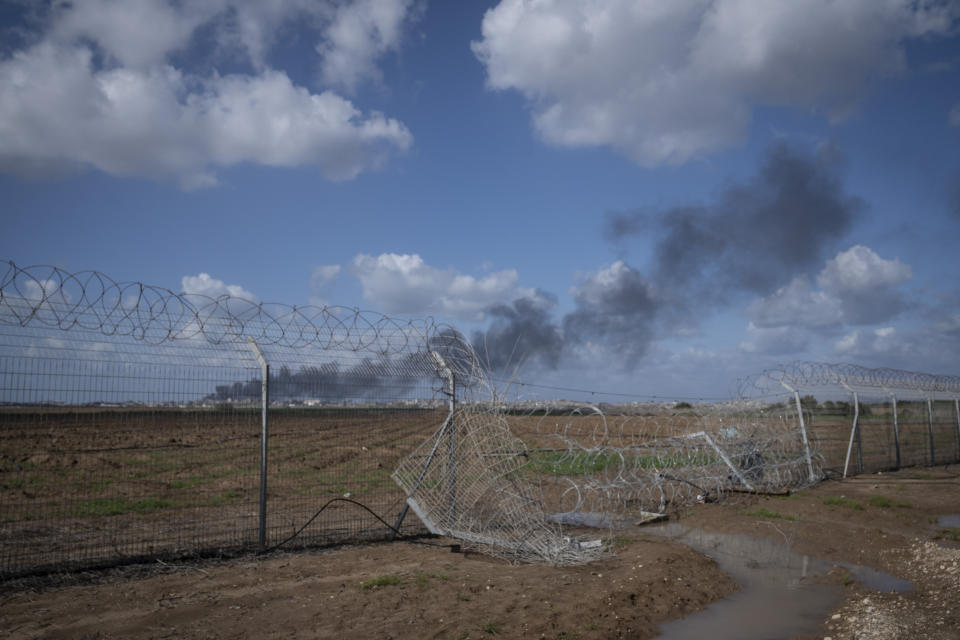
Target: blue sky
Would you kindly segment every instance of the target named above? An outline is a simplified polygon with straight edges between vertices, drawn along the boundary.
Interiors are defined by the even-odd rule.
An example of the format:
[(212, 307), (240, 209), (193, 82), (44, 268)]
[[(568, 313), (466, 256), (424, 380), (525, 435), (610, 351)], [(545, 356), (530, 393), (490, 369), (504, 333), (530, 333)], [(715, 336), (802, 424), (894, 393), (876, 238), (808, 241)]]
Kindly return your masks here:
[(407, 316), (429, 315), (457, 326), (499, 367), (524, 357), (520, 378), (541, 383), (649, 395), (722, 396), (735, 378), (783, 361), (813, 359), (957, 374), (960, 351), (960, 250), (960, 8), (953, 2), (895, 0), (759, 2), (737, 1), (520, 0), (447, 2), (403, 0), (238, 0), (13, 2), (0, 7), (0, 256), (21, 265), (48, 264), (207, 295), (232, 294), (287, 304), (336, 304)]

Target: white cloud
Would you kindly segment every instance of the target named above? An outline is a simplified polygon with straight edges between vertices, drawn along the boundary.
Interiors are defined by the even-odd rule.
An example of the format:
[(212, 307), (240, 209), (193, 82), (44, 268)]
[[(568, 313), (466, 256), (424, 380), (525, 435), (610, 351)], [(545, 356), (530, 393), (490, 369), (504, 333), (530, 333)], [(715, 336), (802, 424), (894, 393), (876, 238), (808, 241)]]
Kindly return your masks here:
[(68, 44), (82, 38), (95, 42), (106, 55), (121, 66), (143, 70), (164, 62), (168, 54), (185, 48), (195, 30), (224, 9), (228, 3), (223, 0), (188, 1), (176, 8), (166, 0), (76, 0), (55, 6), (55, 20), (52, 34), (56, 40)]
[(825, 290), (836, 295), (874, 293), (880, 288), (897, 286), (912, 278), (912, 268), (896, 259), (886, 260), (880, 257), (868, 247), (861, 245), (856, 245), (847, 250), (839, 253), (836, 257), (829, 260), (824, 268), (817, 277), (817, 283)]
[(668, 2), (625, 0), (503, 0), (483, 16), (482, 39), (471, 46), (487, 70), (488, 86), (499, 90), (516, 89), (530, 101), (535, 128), (546, 142), (566, 146), (610, 145), (644, 165), (684, 162), (694, 156), (724, 148), (742, 137), (754, 105), (821, 107), (834, 119), (852, 111), (874, 77), (899, 72), (904, 66), (903, 41), (909, 38), (947, 33), (958, 14), (956, 6), (898, 0), (799, 1), (758, 3), (750, 0), (675, 0)]
[[(314, 92), (294, 84), (285, 72), (268, 68), (264, 55), (280, 25), (311, 7), (318, 20), (335, 5), (301, 0), (266, 4), (234, 1), (169, 3), (161, 0), (138, 0), (120, 3), (103, 0), (85, 0), (60, 6), (51, 16), (52, 26), (39, 42), (0, 61), (0, 170), (35, 174), (71, 166), (90, 166), (114, 175), (174, 179), (187, 189), (217, 184), (216, 170), (247, 162), (277, 167), (316, 166), (328, 180), (349, 179), (381, 165), (388, 157), (411, 147), (413, 137), (403, 124), (376, 112), (365, 113), (333, 91)], [(225, 47), (233, 43), (253, 61), (256, 73), (223, 75), (207, 71), (199, 75), (170, 64), (172, 53), (183, 53), (201, 25), (220, 33)], [(336, 4), (339, 10), (383, 12), (386, 3), (373, 8), (363, 4)], [(325, 53), (336, 58), (340, 51), (336, 42)], [(379, 41), (372, 30), (366, 37)], [(406, 12), (405, 2), (396, 11)]]
[(959, 373), (955, 357), (960, 350), (960, 316), (955, 315), (955, 306), (944, 315), (942, 310), (935, 310), (925, 325), (897, 328), (886, 326), (872, 330), (858, 329), (848, 333), (834, 343), (834, 352), (830, 357), (852, 361), (870, 366), (877, 366), (955, 375)]
[(352, 92), (358, 83), (366, 79), (380, 80), (380, 73), (374, 62), (385, 53), (398, 47), (401, 39), (404, 22), (411, 17), (411, 10), (414, 5), (413, 0), (358, 0), (339, 5), (333, 18), (324, 31), (324, 37), (316, 48), (322, 57), (321, 72), (325, 82), (343, 87)]
[(949, 126), (960, 127), (960, 103), (952, 107), (949, 112), (948, 117)]
[(47, 279), (39, 280), (30, 278), (24, 281), (23, 284), (22, 293), (26, 299), (38, 302), (45, 300), (51, 302), (68, 303), (72, 301), (72, 296), (65, 290), (60, 287), (60, 281), (56, 279)]
[(320, 265), (315, 267), (312, 274), (312, 280), (318, 284), (326, 284), (336, 279), (343, 268), (339, 265)]
[(872, 331), (856, 330), (844, 336), (835, 343), (835, 349), (839, 354), (860, 355), (868, 355), (873, 356), (899, 350), (900, 342), (893, 327), (883, 327)]
[(811, 327), (829, 327), (842, 322), (842, 301), (825, 292), (814, 289), (808, 277), (802, 274), (769, 296), (757, 299), (748, 306), (747, 312), (751, 320), (750, 326), (756, 329), (768, 327), (802, 326)]
[(804, 275), (798, 276), (789, 284), (769, 296), (757, 299), (748, 306), (747, 313), (751, 322), (748, 331), (756, 334), (760, 329), (799, 327), (822, 330), (848, 325), (868, 325), (886, 321), (902, 311), (905, 303), (898, 287), (912, 277), (912, 268), (896, 259), (884, 260), (868, 247), (856, 245), (828, 260), (816, 279), (819, 289), (813, 287), (808, 277)]
[(534, 291), (517, 287), (518, 273), (512, 269), (495, 272), (479, 278), (449, 269), (439, 269), (426, 264), (418, 254), (402, 254), (386, 253), (376, 257), (364, 254), (356, 255), (351, 264), (351, 269), (361, 282), (364, 299), (387, 313), (414, 314), (437, 314), (472, 321), (481, 319), (486, 309), (495, 304), (504, 303), (520, 297), (536, 295)]
[(227, 285), (223, 281), (213, 278), (208, 273), (202, 272), (195, 276), (184, 276), (182, 279), (182, 287), (183, 293), (194, 295), (202, 295), (212, 298), (216, 298), (224, 295), (256, 302), (257, 300), (256, 296), (238, 285)]
[(314, 268), (310, 280), (310, 291), (311, 289), (310, 303), (317, 306), (323, 306), (329, 303), (329, 298), (331, 294), (335, 283), (342, 270), (340, 265), (332, 264), (334, 265), (319, 265)]

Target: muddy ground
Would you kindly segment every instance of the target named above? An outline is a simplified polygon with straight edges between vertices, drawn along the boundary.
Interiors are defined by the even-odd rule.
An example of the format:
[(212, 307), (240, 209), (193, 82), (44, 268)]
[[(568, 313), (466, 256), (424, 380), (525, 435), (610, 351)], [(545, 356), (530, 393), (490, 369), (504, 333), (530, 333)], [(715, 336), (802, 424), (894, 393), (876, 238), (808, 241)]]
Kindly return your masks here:
[[(662, 622), (681, 617), (731, 593), (738, 588), (710, 559), (678, 543), (645, 533), (643, 527), (630, 526), (613, 532), (613, 554), (584, 567), (515, 566), (477, 553), (451, 551), (452, 540), (438, 538), (236, 559), (131, 567), (105, 572), (19, 580), (0, 585), (0, 635), (9, 638), (554, 638), (653, 638)], [(798, 552), (829, 560), (869, 566), (913, 582), (914, 590), (902, 594), (870, 592), (839, 566), (823, 579), (842, 585), (844, 600), (824, 618), (821, 635), (835, 639), (960, 638), (960, 529), (938, 524), (938, 517), (960, 513), (960, 465), (865, 475), (842, 481), (831, 480), (789, 496), (732, 496), (726, 503), (696, 505), (673, 518), (705, 531), (746, 534), (787, 544)]]

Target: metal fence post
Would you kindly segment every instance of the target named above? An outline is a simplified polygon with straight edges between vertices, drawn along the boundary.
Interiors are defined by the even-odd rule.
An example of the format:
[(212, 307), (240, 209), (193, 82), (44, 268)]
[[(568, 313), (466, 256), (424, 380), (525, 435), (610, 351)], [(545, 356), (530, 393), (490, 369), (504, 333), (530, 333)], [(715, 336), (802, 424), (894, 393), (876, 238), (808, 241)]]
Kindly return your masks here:
[(957, 426), (957, 458), (960, 462), (960, 399), (955, 398), (955, 407)]
[(456, 388), (454, 375), (440, 354), (436, 351), (432, 351), (431, 354), (441, 374), (447, 379), (449, 387), (449, 411), (450, 421), (447, 434), (448, 458), (448, 491), (449, 497), (448, 518), (450, 525), (454, 523), (456, 500), (456, 440), (455, 436), (456, 428), (456, 422), (454, 418), (455, 410), (455, 398)]
[(858, 443), (858, 473), (862, 473), (862, 446), (859, 431), (859, 405), (857, 392), (854, 391), (842, 381), (841, 383), (844, 387), (853, 394), (854, 400), (854, 416), (844, 467), (843, 477), (847, 478), (849, 463), (855, 435)]
[(267, 498), (267, 467), (268, 445), (268, 419), (269, 397), (269, 375), (270, 367), (260, 347), (252, 337), (247, 337), (248, 342), (261, 366), (261, 374), (262, 378), (261, 391), (261, 454), (260, 477), (259, 516), (259, 529), (258, 544), (261, 551), (266, 550)]
[(899, 469), (901, 466), (901, 457), (899, 433), (898, 422), (898, 409), (896, 396), (888, 391), (890, 394), (892, 400), (893, 416), (893, 429), (896, 459), (896, 464), (895, 469)]
[(862, 439), (862, 431), (859, 422), (859, 400), (858, 395), (855, 391), (854, 396), (854, 407), (855, 411), (854, 416), (854, 420), (856, 427), (857, 450), (858, 456), (858, 473), (863, 473), (863, 462)]
[(931, 466), (935, 464), (935, 454), (934, 443), (933, 424), (932, 399), (928, 397), (927, 399), (928, 415), (928, 432), (929, 440), (930, 462)]
[(810, 482), (816, 482), (817, 478), (813, 468), (807, 433), (803, 415), (802, 405), (800, 399), (799, 392), (791, 387), (781, 380), (780, 383), (786, 389), (794, 394), (797, 409), (799, 418), (800, 426), (809, 475)]

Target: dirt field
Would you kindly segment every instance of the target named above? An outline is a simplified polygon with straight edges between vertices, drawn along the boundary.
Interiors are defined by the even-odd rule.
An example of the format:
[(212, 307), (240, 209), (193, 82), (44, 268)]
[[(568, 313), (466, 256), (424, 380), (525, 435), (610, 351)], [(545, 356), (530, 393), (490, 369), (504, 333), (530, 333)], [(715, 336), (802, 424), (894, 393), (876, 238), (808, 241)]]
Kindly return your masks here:
[[(592, 564), (574, 568), (510, 565), (481, 555), (452, 552), (446, 539), (365, 545), (320, 552), (285, 553), (227, 561), (172, 565), (159, 563), (98, 574), (63, 576), (51, 582), (24, 581), (7, 583), (0, 594), (0, 627), (8, 638), (566, 638), (654, 638), (661, 623), (684, 616), (738, 589), (712, 560), (680, 544), (631, 526), (614, 532), (614, 554)], [(938, 523), (938, 517), (960, 514), (960, 465), (861, 476), (843, 481), (829, 481), (787, 497), (740, 496), (725, 504), (701, 504), (679, 513), (675, 520), (706, 531), (744, 534), (785, 544), (799, 552), (828, 560), (869, 566), (913, 582), (914, 590), (902, 594), (869, 592), (839, 566), (822, 578), (841, 586), (843, 596), (837, 608), (825, 615), (817, 638), (886, 640), (896, 638), (958, 639), (960, 630), (960, 529)]]

